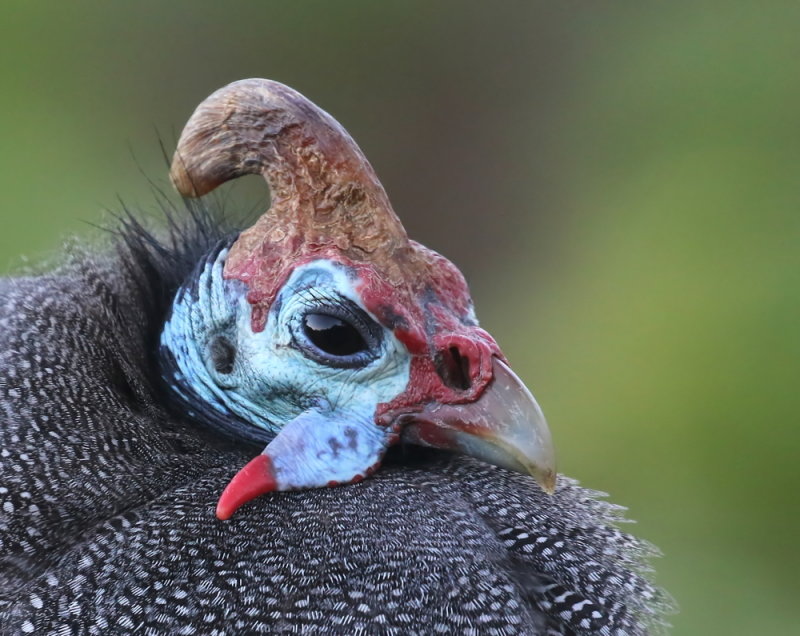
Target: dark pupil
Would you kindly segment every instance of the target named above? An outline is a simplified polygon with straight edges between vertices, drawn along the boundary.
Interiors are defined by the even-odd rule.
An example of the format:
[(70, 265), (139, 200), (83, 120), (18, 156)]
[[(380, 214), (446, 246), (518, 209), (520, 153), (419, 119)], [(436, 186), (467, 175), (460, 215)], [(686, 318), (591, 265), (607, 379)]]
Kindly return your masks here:
[(304, 327), (306, 335), (313, 344), (326, 353), (336, 356), (348, 356), (364, 350), (368, 347), (363, 338), (356, 328), (338, 317), (326, 314), (316, 313), (309, 313), (304, 318)]

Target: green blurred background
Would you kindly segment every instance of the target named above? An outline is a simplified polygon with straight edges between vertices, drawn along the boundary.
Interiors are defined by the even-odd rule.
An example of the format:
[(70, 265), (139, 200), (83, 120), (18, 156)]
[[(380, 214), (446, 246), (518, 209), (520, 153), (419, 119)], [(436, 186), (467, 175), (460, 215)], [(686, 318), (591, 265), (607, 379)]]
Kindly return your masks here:
[[(638, 533), (662, 548), (657, 578), (676, 598), (682, 611), (673, 618), (675, 634), (789, 634), (798, 630), (800, 411), (800, 310), (800, 5), (796, 2), (484, 2), (206, 2), (5, 3), (0, 20), (0, 220), (0, 271), (9, 272), (58, 252), (61, 239), (120, 209), (117, 196), (133, 207), (156, 210), (147, 177), (167, 186), (158, 136), (170, 146), (194, 106), (211, 91), (234, 79), (259, 75), (289, 83), (331, 112), (347, 127), (371, 159), (411, 235), (457, 261), (470, 279), (480, 316), (544, 406), (557, 441), (561, 469), (629, 507)], [(246, 179), (229, 193), (236, 206), (264, 205), (265, 187)]]

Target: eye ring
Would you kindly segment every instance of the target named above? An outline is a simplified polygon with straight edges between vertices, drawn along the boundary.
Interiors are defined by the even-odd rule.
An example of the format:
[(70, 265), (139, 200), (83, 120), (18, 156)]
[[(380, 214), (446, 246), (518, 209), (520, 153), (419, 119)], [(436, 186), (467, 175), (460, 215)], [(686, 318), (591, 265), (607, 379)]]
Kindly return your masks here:
[(325, 366), (336, 368), (360, 368), (366, 366), (378, 357), (381, 344), (381, 328), (355, 304), (342, 298), (341, 304), (327, 304), (310, 307), (300, 315), (294, 332), (293, 345), (307, 357)]

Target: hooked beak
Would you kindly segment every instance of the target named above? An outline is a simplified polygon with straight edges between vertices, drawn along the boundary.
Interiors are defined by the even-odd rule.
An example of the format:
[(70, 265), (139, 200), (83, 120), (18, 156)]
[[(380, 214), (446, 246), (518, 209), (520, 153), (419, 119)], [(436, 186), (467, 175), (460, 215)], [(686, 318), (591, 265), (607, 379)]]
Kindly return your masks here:
[[(476, 401), (464, 404), (429, 403), (418, 413), (402, 415), (402, 440), (416, 444), (463, 453), (493, 464), (533, 476), (546, 492), (553, 493), (556, 481), (555, 454), (549, 429), (541, 409), (527, 388), (505, 363), (495, 357), (493, 361), (493, 379)], [(372, 419), (349, 412), (328, 412), (311, 409), (290, 421), (259, 455), (238, 472), (224, 490), (219, 500), (216, 513), (220, 520), (229, 519), (241, 505), (267, 492), (312, 488), (358, 482), (375, 471), (392, 438), (392, 428), (377, 426)]]
[(495, 357), (493, 361), (493, 379), (478, 400), (464, 404), (430, 403), (405, 426), (401, 435), (405, 441), (430, 447), (460, 452), (493, 464), (533, 476), (547, 493), (553, 494), (556, 483), (555, 452), (550, 432), (544, 416), (536, 400), (519, 378), (504, 362)]

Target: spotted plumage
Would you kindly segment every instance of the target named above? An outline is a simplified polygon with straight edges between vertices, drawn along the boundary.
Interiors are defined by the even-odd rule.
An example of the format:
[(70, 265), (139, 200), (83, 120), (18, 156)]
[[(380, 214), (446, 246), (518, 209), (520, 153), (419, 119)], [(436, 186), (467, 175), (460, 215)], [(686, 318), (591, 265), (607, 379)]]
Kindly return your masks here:
[[(659, 623), (665, 600), (644, 575), (652, 548), (616, 528), (621, 510), (562, 476), (554, 496), (545, 495), (531, 478), (470, 459), (405, 447), (369, 480), (343, 488), (283, 493), (253, 501), (246, 513), (224, 524), (213, 519), (214, 502), (235, 468), (253, 452), (250, 447), (172, 413), (150, 352), (165, 303), (151, 292), (180, 279), (178, 250), (156, 251), (131, 230), (122, 244), (102, 255), (80, 252), (52, 273), (3, 280), (0, 326), (0, 591), (1, 633), (218, 633), (327, 631), (332, 633), (641, 634)], [(195, 242), (202, 233), (193, 230), (175, 237), (181, 250), (184, 235)]]
[[(0, 634), (231, 634), (252, 633), (637, 635), (659, 630), (670, 601), (648, 578), (653, 548), (619, 529), (620, 509), (555, 472), (549, 432), (538, 405), (507, 365), (492, 337), (478, 327), (464, 280), (449, 262), (407, 239), (362, 154), (330, 118), (290, 89), (264, 80), (249, 80), (221, 90), (226, 109), (253, 99), (271, 124), (257, 127), (259, 156), (236, 142), (229, 113), (219, 127), (216, 93), (196, 137), (212, 159), (182, 161), (175, 182), (195, 195), (235, 173), (263, 169), (273, 185), (274, 208), (242, 234), (193, 201), (169, 211), (166, 231), (150, 233), (129, 213), (113, 229), (113, 239), (93, 249), (76, 242), (51, 271), (0, 280)], [(311, 234), (296, 233), (290, 215), (300, 210), (314, 218), (297, 223)], [(363, 238), (356, 231), (368, 212), (377, 219)], [(408, 265), (410, 281), (390, 280), (403, 271), (398, 262)], [(216, 143), (229, 144), (221, 160)], [(281, 275), (263, 268), (279, 263)], [(333, 208), (334, 228), (324, 229)]]

